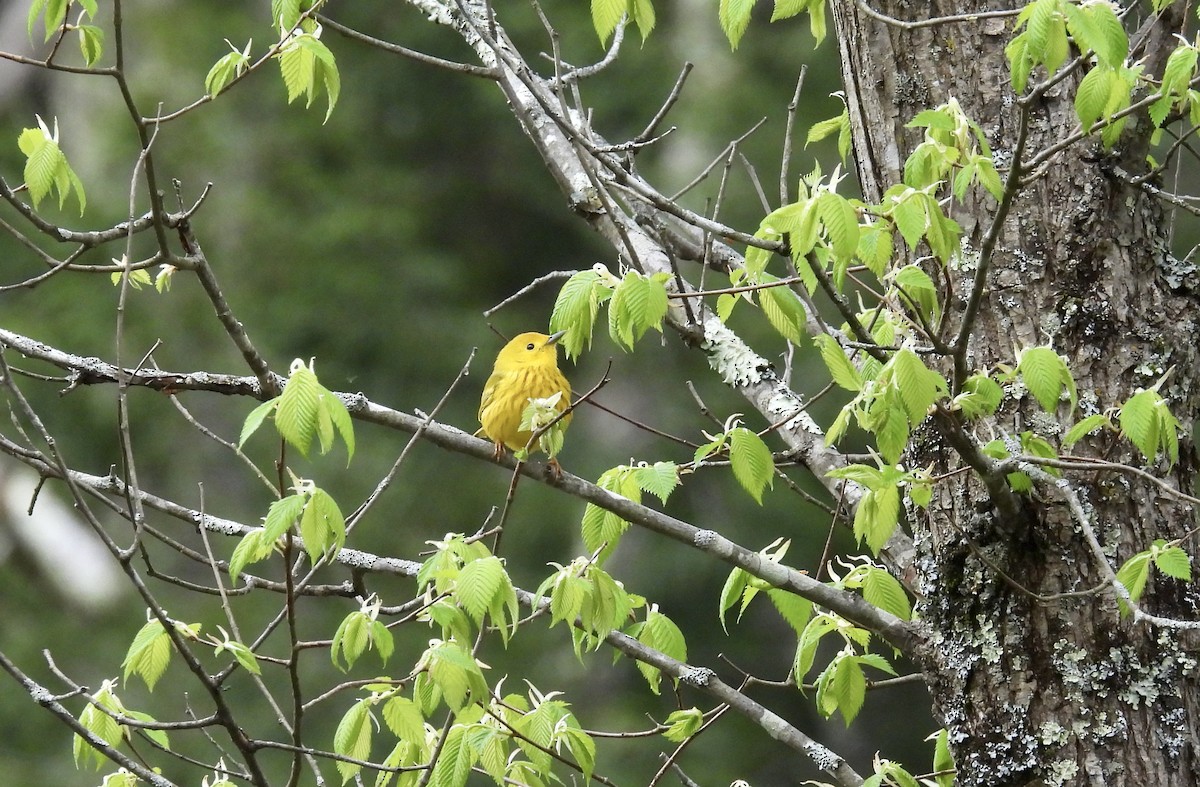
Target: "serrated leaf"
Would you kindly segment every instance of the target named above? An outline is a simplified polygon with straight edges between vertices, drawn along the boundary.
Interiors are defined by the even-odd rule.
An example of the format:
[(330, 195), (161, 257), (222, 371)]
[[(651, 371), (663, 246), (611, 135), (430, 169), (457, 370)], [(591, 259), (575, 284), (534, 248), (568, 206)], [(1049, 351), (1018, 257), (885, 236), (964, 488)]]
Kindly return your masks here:
[(620, 21), (627, 11), (628, 5), (627, 0), (591, 0), (591, 11), (593, 26), (602, 44), (607, 44), (608, 38), (612, 35)]
[(664, 722), (668, 728), (663, 733), (663, 737), (675, 743), (681, 743), (692, 736), (703, 724), (704, 719), (703, 714), (698, 708), (691, 708), (673, 711)]
[(275, 425), (281, 436), (306, 457), (316, 432), (318, 416), (317, 412), (322, 388), (314, 372), (298, 358), (292, 364), (288, 380), (280, 397), (275, 413)]
[(1155, 391), (1148, 389), (1136, 393), (1125, 402), (1119, 413), (1119, 421), (1122, 432), (1138, 449), (1148, 461), (1152, 461), (1157, 454), (1160, 442), (1159, 431), (1159, 420), (1156, 415), (1155, 411), (1159, 396)]
[[(339, 625), (332, 640), (330, 655), (334, 666), (344, 672), (350, 668), (365, 651), (370, 638), (368, 628), (370, 620), (362, 611), (353, 611), (346, 616)], [(344, 666), (340, 661), (344, 660)]]
[(260, 528), (251, 531), (244, 536), (235, 548), (229, 563), (229, 575), (235, 582), (246, 565), (258, 562), (269, 556), (274, 549), (274, 539), (265, 538), (265, 531)]
[(141, 677), (151, 691), (163, 674), (169, 662), (172, 649), (170, 638), (159, 620), (155, 619), (147, 622), (138, 632), (128, 650), (122, 664), (126, 685), (130, 675), (135, 674)]
[(736, 49), (750, 21), (754, 0), (719, 0), (718, 16), (720, 25), (731, 45), (731, 49)]
[(1077, 90), (1075, 102), (1075, 110), (1085, 131), (1104, 115), (1116, 76), (1112, 69), (1102, 66), (1097, 66), (1089, 71), (1081, 81)]
[(842, 715), (847, 728), (860, 711), (865, 699), (866, 681), (860, 665), (856, 659), (851, 657), (843, 657), (837, 663), (827, 695), (833, 698), (835, 707)]
[(656, 15), (655, 10), (650, 0), (630, 0), (630, 9), (632, 18), (638, 29), (644, 43), (656, 25)]
[(865, 541), (873, 554), (877, 554), (885, 546), (898, 524), (900, 505), (899, 490), (893, 484), (869, 491), (860, 499), (853, 524), (853, 531), (860, 543)]
[(76, 27), (79, 37), (80, 51), (85, 63), (89, 67), (94, 66), (100, 59), (103, 53), (104, 31), (100, 28), (93, 25), (80, 25)]
[[(652, 609), (643, 625), (638, 629), (636, 639), (641, 643), (679, 661), (686, 661), (687, 657), (686, 643), (683, 635), (676, 624), (660, 612)], [(660, 694), (661, 671), (657, 667), (642, 661), (637, 661), (637, 667), (647, 682), (653, 694)]]
[(424, 717), (416, 702), (407, 698), (397, 695), (387, 699), (382, 708), (382, 715), (385, 723), (390, 731), (400, 740), (412, 743), (423, 742), (425, 737)]
[(483, 617), (491, 607), (495, 598), (502, 587), (505, 575), (503, 564), (497, 556), (491, 556), (487, 558), (473, 561), (465, 565), (459, 573), (456, 586), (456, 598), (470, 617), (478, 623), (482, 622)]
[(635, 468), (632, 475), (641, 490), (655, 496), (665, 505), (670, 494), (680, 483), (678, 466), (673, 462), (664, 462), (660, 461), (650, 465), (645, 465)]
[[(1125, 587), (1133, 601), (1136, 602), (1142, 597), (1149, 574), (1151, 552), (1147, 550), (1134, 555), (1126, 561), (1116, 573), (1117, 580)], [(1117, 599), (1122, 615), (1127, 615), (1130, 611), (1127, 605), (1119, 595)]]
[(727, 577), (722, 589), (719, 602), (719, 617), (723, 630), (728, 634), (725, 613), (741, 599), (748, 587), (748, 583), (751, 577), (744, 569), (734, 568)]
[[(807, 316), (803, 305), (797, 296), (786, 288), (781, 286), (765, 288), (759, 291), (759, 301), (763, 312), (774, 329), (785, 339), (794, 344), (800, 344), (804, 335), (805, 323)], [(771, 282), (775, 278), (764, 275), (764, 283)]]
[(806, 146), (819, 141), (835, 133), (839, 133), (843, 125), (849, 125), (849, 117), (847, 109), (843, 109), (842, 113), (838, 115), (816, 123), (810, 128), (806, 138)]
[(1069, 448), (1078, 442), (1086, 435), (1102, 427), (1114, 428), (1109, 416), (1102, 413), (1097, 413), (1086, 417), (1072, 427), (1063, 438), (1063, 448)]
[(929, 410), (941, 395), (945, 394), (947, 389), (945, 381), (940, 374), (929, 369), (915, 352), (905, 346), (899, 350), (888, 364), (892, 369), (894, 380), (910, 424), (914, 427), (924, 420)]
[(1191, 581), (1190, 555), (1178, 546), (1170, 546), (1157, 551), (1154, 556), (1154, 564), (1162, 573), (1175, 579), (1187, 582)]
[(853, 392), (859, 392), (862, 388), (862, 380), (858, 370), (850, 361), (836, 340), (828, 334), (819, 334), (814, 340), (818, 347), (822, 359), (834, 383), (846, 390)]
[(590, 348), (594, 326), (601, 302), (611, 297), (612, 291), (606, 284), (599, 272), (594, 269), (588, 269), (572, 275), (559, 291), (552, 312), (549, 326), (551, 332), (566, 331), (559, 342), (568, 358), (573, 360), (579, 357), (585, 348)]
[[(1032, 347), (1021, 351), (1018, 369), (1023, 383), (1046, 413), (1054, 413), (1057, 409), (1058, 403), (1070, 373), (1061, 357), (1050, 347)], [(1075, 403), (1072, 397), (1072, 409)], [(1073, 380), (1070, 387), (1073, 388)]]
[(948, 744), (948, 731), (944, 728), (937, 733), (935, 740), (935, 750), (933, 762), (933, 771), (938, 774), (935, 778), (937, 787), (953, 787), (955, 779), (955, 763)]
[(907, 595), (898, 581), (889, 572), (871, 565), (864, 579), (862, 588), (864, 598), (871, 604), (904, 620), (911, 620), (911, 608)]
[(239, 436), (238, 447), (241, 448), (246, 442), (257, 430), (265, 420), (275, 409), (279, 403), (279, 399), (278, 398), (259, 404), (246, 418)]
[(842, 259), (850, 259), (858, 249), (859, 235), (859, 228), (857, 212), (850, 202), (835, 192), (829, 191), (821, 195), (817, 202), (818, 212), (835, 256)]
[[(369, 705), (366, 700), (360, 700), (353, 705), (341, 719), (335, 731), (333, 746), (334, 752), (342, 756), (360, 760), (367, 760), (370, 756), (373, 727), (370, 718)], [(361, 769), (361, 765), (338, 760), (336, 764), (344, 784), (354, 777)]]
[(774, 463), (770, 450), (758, 435), (742, 426), (730, 431), (729, 455), (734, 476), (743, 487), (761, 505), (763, 490), (773, 485)]
[(308, 499), (306, 495), (297, 493), (274, 501), (269, 508), (264, 521), (264, 539), (272, 542), (283, 536), (295, 522), (304, 510)]
[(812, 616), (813, 606), (811, 601), (795, 594), (778, 588), (769, 588), (766, 592), (778, 612), (798, 635), (804, 630)]

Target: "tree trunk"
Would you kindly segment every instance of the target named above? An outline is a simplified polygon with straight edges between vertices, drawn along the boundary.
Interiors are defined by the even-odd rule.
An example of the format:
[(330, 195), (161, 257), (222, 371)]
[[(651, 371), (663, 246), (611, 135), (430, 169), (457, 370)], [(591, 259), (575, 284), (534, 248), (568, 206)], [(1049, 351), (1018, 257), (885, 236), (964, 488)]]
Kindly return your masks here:
[[(1121, 618), (1115, 595), (1085, 531), (1092, 528), (1113, 570), (1157, 539), (1185, 539), (1184, 549), (1195, 552), (1191, 507), (1133, 473), (1065, 473), (1087, 519), (1085, 525), (1053, 486), (1041, 482), (1022, 499), (1019, 517), (1003, 519), (977, 476), (965, 472), (940, 485), (929, 510), (909, 512), (918, 547), (922, 616), (931, 633), (923, 664), (938, 716), (948, 729), (962, 785), (1200, 785), (1198, 632)], [(967, 358), (972, 369), (1014, 364), (1017, 349), (1048, 344), (1065, 357), (1077, 381), (1080, 407), (1073, 413), (1061, 402), (1056, 419), (1047, 417), (1022, 387), (1012, 386), (996, 419), (977, 424), (974, 437), (981, 443), (1031, 430), (1058, 447), (1065, 430), (1085, 415), (1115, 406), (1173, 369), (1161, 392), (1183, 425), (1180, 462), (1167, 474), (1165, 460), (1152, 469), (1177, 489), (1192, 491), (1197, 468), (1191, 439), (1200, 373), (1196, 349), (1198, 298), (1169, 249), (1167, 222), (1157, 199), (1114, 175), (1144, 172), (1149, 124), (1143, 114), (1133, 116), (1118, 146), (1106, 153), (1091, 139), (1070, 145), (1029, 174), (1001, 228)], [(878, 20), (853, 0), (832, 0), (856, 146), (858, 173), (868, 202), (901, 180), (904, 159), (922, 139), (922, 130), (903, 127), (917, 112), (955, 98), (982, 128), (1001, 168), (1011, 162), (1020, 122), (1020, 107), (1011, 85), (1004, 48), (1013, 36), (1013, 17), (978, 19), (913, 29)], [(1030, 105), (1025, 163), (1078, 126), (1073, 103), (1081, 67)], [(945, 308), (961, 317), (980, 248), (998, 205), (980, 192), (953, 216), (963, 227), (963, 251)], [(1148, 613), (1183, 620), (1199, 618), (1200, 594), (1193, 585), (1152, 576), (1142, 603)], [(956, 0), (928, 3), (872, 0), (871, 8), (902, 21), (986, 10), (996, 4)], [(1104, 431), (1077, 444), (1071, 452), (1141, 467), (1145, 461), (1124, 439)], [(933, 430), (907, 460), (946, 473), (963, 464)], [(1038, 67), (1029, 84), (1047, 77)]]

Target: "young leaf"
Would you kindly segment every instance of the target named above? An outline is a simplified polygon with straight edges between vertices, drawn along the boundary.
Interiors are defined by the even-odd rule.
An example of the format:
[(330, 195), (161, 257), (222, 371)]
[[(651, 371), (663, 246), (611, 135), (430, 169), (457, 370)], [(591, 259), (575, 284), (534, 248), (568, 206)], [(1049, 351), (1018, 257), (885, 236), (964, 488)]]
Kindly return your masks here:
[(758, 435), (743, 427), (738, 427), (730, 431), (730, 460), (735, 477), (742, 486), (761, 505), (763, 491), (773, 484), (774, 464), (770, 450)]
[(245, 566), (260, 561), (269, 557), (275, 547), (275, 539), (267, 538), (264, 529), (258, 528), (247, 533), (236, 546), (229, 562), (229, 575), (235, 582)]
[(731, 49), (736, 49), (749, 23), (754, 0), (720, 0), (718, 11), (719, 22), (731, 45)]
[(1063, 438), (1063, 447), (1068, 449), (1088, 434), (1101, 427), (1114, 428), (1110, 418), (1101, 412), (1086, 417), (1072, 427)]
[[(1150, 550), (1145, 550), (1134, 555), (1127, 560), (1116, 573), (1117, 580), (1125, 587), (1133, 601), (1137, 602), (1143, 594), (1147, 580), (1148, 580), (1151, 554)], [(1128, 615), (1130, 611), (1128, 606), (1121, 597), (1117, 596), (1118, 603), (1122, 615)]]
[[(666, 616), (652, 607), (645, 621), (637, 631), (636, 639), (641, 643), (679, 661), (687, 661), (687, 651), (685, 639), (677, 625)], [(658, 668), (639, 660), (636, 665), (654, 694), (658, 695), (661, 672)]]
[(279, 403), (275, 413), (276, 428), (285, 440), (306, 456), (313, 438), (316, 434), (321, 387), (312, 368), (299, 359), (294, 359), (290, 369), (289, 378), (279, 399)]
[(862, 389), (862, 380), (858, 369), (852, 364), (839, 344), (833, 337), (827, 334), (819, 334), (814, 340), (818, 347), (822, 359), (835, 383), (848, 391), (857, 392)]
[(1165, 547), (1156, 541), (1155, 546), (1152, 551), (1154, 564), (1163, 574), (1185, 582), (1191, 582), (1190, 555), (1178, 546)]
[(305, 32), (293, 34), (275, 56), (280, 62), (281, 72), (287, 91), (289, 104), (302, 95), (306, 97), (306, 107), (310, 107), (319, 91), (324, 88), (328, 103), (325, 121), (329, 118), (340, 94), (340, 76), (333, 53), (312, 33)]
[(602, 45), (606, 43), (629, 8), (627, 0), (591, 0), (591, 12), (593, 25)]
[[(341, 719), (334, 734), (333, 748), (335, 753), (345, 757), (366, 761), (370, 756), (373, 729), (368, 701), (364, 699), (356, 702)], [(361, 765), (339, 760), (336, 764), (344, 784), (352, 779), (361, 769)]]
[[(800, 344), (804, 334), (806, 314), (803, 304), (795, 294), (786, 287), (767, 287), (759, 291), (759, 302), (764, 314), (772, 326), (783, 338), (794, 344)], [(776, 279), (764, 273), (763, 284)]]
[(590, 269), (581, 271), (571, 276), (559, 292), (553, 308), (549, 326), (551, 332), (566, 331), (559, 341), (569, 359), (576, 359), (591, 343), (594, 325), (601, 303), (611, 297), (616, 280), (603, 266), (598, 265)]
[(423, 742), (425, 737), (424, 717), (415, 701), (396, 695), (388, 699), (382, 707), (382, 715), (385, 723), (390, 731), (400, 740), (412, 743)]
[(697, 707), (673, 711), (666, 719), (665, 723), (669, 728), (662, 733), (666, 739), (676, 743), (681, 743), (697, 732), (703, 724), (704, 719), (703, 714)]
[(311, 561), (315, 563), (324, 554), (330, 551), (330, 556), (334, 557), (344, 544), (346, 533), (345, 520), (336, 502), (328, 493), (321, 489), (314, 487), (300, 520), (300, 528), (305, 548)]
[(672, 462), (664, 462), (660, 461), (650, 465), (640, 465), (633, 470), (632, 476), (641, 490), (655, 496), (665, 505), (670, 494), (680, 483), (678, 466)]
[(261, 425), (270, 414), (278, 407), (279, 399), (277, 398), (263, 403), (258, 406), (246, 417), (239, 438), (238, 445), (239, 450), (245, 443)]
[(170, 638), (158, 618), (149, 621), (140, 629), (130, 646), (122, 665), (124, 669), (124, 679), (127, 686), (130, 674), (135, 674), (141, 677), (151, 691), (163, 674), (169, 662), (172, 647)]
[(911, 607), (906, 594), (899, 582), (886, 570), (871, 565), (864, 579), (862, 588), (864, 598), (870, 603), (904, 620), (911, 620)]
[(1077, 399), (1073, 378), (1064, 360), (1051, 347), (1028, 347), (1020, 353), (1018, 361), (1018, 371), (1024, 384), (1047, 413), (1055, 413), (1064, 388), (1068, 393), (1072, 411)]

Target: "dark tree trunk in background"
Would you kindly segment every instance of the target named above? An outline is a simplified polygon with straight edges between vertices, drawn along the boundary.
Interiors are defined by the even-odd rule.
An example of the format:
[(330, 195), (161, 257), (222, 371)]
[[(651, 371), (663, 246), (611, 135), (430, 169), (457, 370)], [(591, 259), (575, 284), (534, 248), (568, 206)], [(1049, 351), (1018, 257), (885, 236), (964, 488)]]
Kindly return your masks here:
[[(919, 551), (918, 588), (925, 598), (920, 611), (933, 634), (923, 663), (938, 717), (948, 727), (962, 785), (1200, 785), (1198, 633), (1120, 619), (1112, 592), (1082, 593), (1107, 582), (1066, 500), (1041, 488), (1023, 498), (1020, 516), (1005, 523), (977, 476), (966, 472), (939, 489), (929, 510), (913, 517)], [(1080, 407), (1072, 416), (1061, 403), (1057, 420), (1042, 414), (1032, 397), (1012, 388), (996, 419), (975, 429), (979, 442), (1032, 430), (1057, 445), (1064, 431), (1084, 415), (1118, 404), (1174, 367), (1161, 391), (1190, 436), (1198, 394), (1197, 333), (1198, 298), (1169, 252), (1168, 223), (1157, 200), (1113, 174), (1145, 171), (1147, 124), (1144, 115), (1133, 117), (1119, 145), (1107, 154), (1091, 139), (1066, 148), (1036, 170), (1016, 197), (998, 239), (968, 358), (974, 369), (1013, 363), (1016, 348), (1049, 344), (1067, 359), (1078, 383)], [(921, 130), (902, 128), (917, 112), (955, 98), (985, 132), (1000, 168), (1010, 163), (1021, 119), (1003, 48), (1012, 38), (1012, 17), (907, 29), (872, 19), (852, 0), (832, 0), (862, 183), (868, 202), (899, 181), (905, 157), (922, 140)], [(1195, 526), (1192, 510), (1142, 478), (1106, 472), (1068, 475), (1113, 568), (1157, 539), (1183, 538)], [(1026, 162), (1077, 127), (1072, 101), (1083, 70), (1079, 69), (1029, 106)], [(963, 226), (964, 251), (947, 309), (961, 316), (980, 245), (996, 212), (996, 201), (979, 194), (953, 217)], [(1199, 618), (1200, 594), (1193, 585), (1151, 578), (1144, 601), (1147, 612), (1187, 620)], [(992, 10), (997, 4), (961, 1), (872, 0), (874, 10), (904, 20)], [(1138, 466), (1144, 461), (1125, 441), (1107, 433), (1087, 438), (1072, 451)], [(933, 433), (907, 461), (946, 473), (962, 461)], [(1184, 491), (1192, 491), (1197, 467), (1190, 439), (1182, 440), (1180, 461), (1168, 479)], [(1148, 72), (1161, 73), (1156, 29), (1147, 29)], [(1046, 78), (1039, 67), (1029, 85)]]

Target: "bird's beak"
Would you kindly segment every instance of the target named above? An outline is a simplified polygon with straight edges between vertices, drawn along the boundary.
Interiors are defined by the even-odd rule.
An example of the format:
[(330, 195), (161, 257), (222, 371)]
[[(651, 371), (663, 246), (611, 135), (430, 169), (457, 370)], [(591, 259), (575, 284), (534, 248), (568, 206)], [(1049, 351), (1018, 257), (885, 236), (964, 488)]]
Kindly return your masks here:
[(565, 335), (566, 331), (565, 329), (554, 333), (549, 336), (546, 343), (548, 345), (554, 345)]

